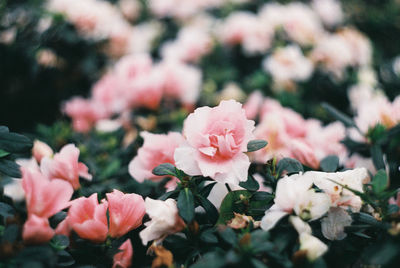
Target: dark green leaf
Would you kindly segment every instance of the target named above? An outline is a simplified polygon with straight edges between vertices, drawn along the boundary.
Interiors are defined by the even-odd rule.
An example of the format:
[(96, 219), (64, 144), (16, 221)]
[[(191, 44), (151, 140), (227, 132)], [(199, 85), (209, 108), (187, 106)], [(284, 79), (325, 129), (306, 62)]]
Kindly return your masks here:
[(383, 154), (380, 146), (376, 144), (374, 144), (371, 148), (370, 150), (372, 158), (374, 165), (377, 170), (381, 169), (385, 169), (385, 165), (383, 157)]
[(252, 201), (264, 201), (266, 200), (271, 201), (274, 197), (274, 195), (270, 193), (266, 192), (259, 191), (261, 192), (257, 192), (252, 195), (251, 200)]
[(210, 229), (207, 230), (201, 233), (200, 237), (200, 241), (201, 240), (206, 243), (217, 243), (218, 241), (218, 239), (214, 233), (214, 230)]
[(63, 267), (67, 267), (72, 265), (76, 262), (75, 261), (73, 258), (67, 251), (63, 250), (58, 252), (57, 253), (58, 260), (57, 262), (57, 266)]
[(385, 170), (380, 169), (373, 178), (371, 183), (374, 191), (376, 193), (380, 193), (384, 191), (387, 188), (388, 184), (388, 178), (385, 171)]
[(398, 206), (395, 204), (389, 204), (388, 207), (387, 213), (389, 214), (393, 214), (399, 212), (400, 210), (399, 206)]
[(241, 197), (247, 198), (251, 198), (252, 193), (246, 190), (240, 190), (236, 191), (232, 191), (227, 194), (223, 200), (220, 207), (220, 211), (219, 220), (218, 218), (217, 224), (226, 224), (226, 222), (234, 217), (234, 212), (244, 213), (244, 211), (239, 211), (237, 210), (238, 206), (241, 202)]
[(226, 229), (219, 233), (222, 239), (226, 242), (233, 246), (235, 246), (237, 244), (238, 240), (236, 234), (233, 229), (229, 228), (226, 228)]
[(289, 174), (293, 173), (297, 173), (305, 171), (304, 170), (302, 165), (298, 160), (290, 158), (284, 158), (280, 160), (279, 161), (277, 165), (277, 169), (280, 175), (285, 169)]
[(338, 157), (334, 155), (330, 155), (321, 160), (320, 165), (322, 171), (327, 172), (333, 172), (337, 170), (339, 165), (339, 159)]
[(259, 188), (260, 187), (258, 182), (255, 180), (253, 176), (249, 175), (247, 181), (243, 182), (240, 182), (239, 185), (240, 186), (250, 191), (257, 191)]
[(210, 183), (205, 186), (200, 190), (200, 194), (204, 197), (208, 197), (208, 196), (213, 188), (216, 184), (216, 182), (212, 182), (214, 183)]
[(20, 171), (20, 166), (14, 162), (10, 160), (6, 159), (2, 158), (4, 159), (0, 159), (0, 173), (4, 174), (10, 177), (16, 178), (20, 178), (22, 175)]
[(32, 141), (28, 138), (22, 135), (16, 133), (8, 132), (0, 132), (0, 149), (2, 149), (8, 152), (13, 153), (21, 153), (29, 151), (31, 149), (33, 145)]
[(69, 246), (69, 238), (67, 236), (63, 235), (55, 235), (50, 242), (50, 244), (54, 249), (59, 250), (63, 250)]
[(3, 238), (4, 241), (7, 241), (11, 243), (14, 243), (18, 237), (19, 232), (19, 228), (18, 225), (14, 224), (7, 225), (4, 231)]
[(9, 132), (9, 131), (8, 127), (4, 126), (0, 126), (0, 132)]
[(218, 211), (212, 203), (206, 198), (200, 195), (198, 195), (196, 196), (200, 204), (205, 210), (208, 217), (206, 218), (213, 224), (215, 224), (217, 221), (219, 216)]
[(266, 145), (267, 147), (268, 142), (264, 140), (251, 140), (247, 145), (247, 151), (250, 152), (256, 151), (265, 147)]
[(174, 190), (172, 191), (171, 191), (164, 193), (160, 198), (159, 196), (159, 200), (165, 200), (169, 198), (173, 198), (177, 196), (178, 195), (178, 191)]
[(15, 213), (15, 211), (13, 207), (8, 204), (1, 202), (0, 203), (0, 215), (5, 218), (10, 217), (8, 216), (13, 216)]
[(175, 168), (172, 164), (168, 163), (164, 163), (154, 168), (152, 172), (154, 175), (161, 176), (177, 176)]
[(193, 195), (190, 189), (186, 188), (179, 193), (178, 199), (177, 206), (179, 210), (179, 214), (185, 221), (185, 222), (189, 223), (193, 220), (195, 213), (194, 208), (195, 210), (194, 204), (194, 200)]
[(322, 102), (322, 107), (337, 120), (341, 121), (345, 126), (349, 127), (353, 127), (357, 128), (357, 127), (353, 120), (348, 116), (335, 108), (329, 104), (324, 102), (323, 104)]

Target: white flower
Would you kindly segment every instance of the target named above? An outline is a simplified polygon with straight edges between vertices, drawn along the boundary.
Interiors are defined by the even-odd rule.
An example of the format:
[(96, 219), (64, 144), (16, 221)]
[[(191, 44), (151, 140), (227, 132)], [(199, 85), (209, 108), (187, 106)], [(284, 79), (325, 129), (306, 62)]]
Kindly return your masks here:
[(145, 200), (145, 204), (146, 212), (152, 220), (145, 223), (146, 228), (139, 233), (139, 235), (142, 241), (143, 245), (147, 245), (148, 242), (154, 240), (159, 239), (163, 239), (166, 235), (175, 233), (183, 229), (185, 225), (182, 219), (179, 217), (177, 208), (176, 201), (172, 199), (168, 199), (164, 201), (160, 200), (155, 200), (147, 197)]
[(296, 216), (290, 216), (289, 219), (289, 221), (293, 226), (299, 234), (299, 235), (302, 233), (312, 234), (312, 230), (309, 224), (303, 221), (300, 217)]
[(327, 245), (326, 245), (317, 238), (305, 232), (304, 232), (299, 235), (300, 244), (300, 250), (305, 250), (307, 255), (308, 260), (313, 261), (317, 259), (323, 255), (328, 249)]
[(271, 74), (275, 81), (281, 82), (290, 81), (303, 81), (308, 79), (311, 75), (313, 71), (313, 65), (311, 61), (303, 55), (302, 51), (299, 47), (294, 45), (291, 45), (284, 48), (281, 48), (277, 50), (269, 57), (265, 59), (263, 63), (263, 67), (265, 71)]
[(312, 7), (316, 12), (324, 23), (325, 24), (329, 26), (333, 26), (338, 24), (342, 22), (343, 20), (343, 13), (340, 1), (334, 0), (313, 0), (312, 5)]
[(349, 226), (350, 226), (352, 222), (352, 218), (351, 217), (344, 209), (340, 208), (334, 208), (334, 207), (329, 210), (327, 217), (323, 218), (322, 220), (321, 227), (324, 237), (330, 240), (340, 240), (344, 239), (347, 235), (344, 231), (344, 227)]
[(337, 184), (339, 183), (359, 192), (363, 192), (363, 184), (369, 181), (369, 176), (367, 170), (364, 168), (356, 168), (356, 169), (333, 173), (317, 172), (312, 171), (304, 173), (303, 176), (311, 178), (316, 186), (321, 189), (330, 196), (333, 206), (338, 207), (349, 208), (353, 211), (358, 211), (361, 209), (362, 201), (359, 196)]
[(271, 208), (267, 210), (261, 222), (261, 228), (265, 230), (269, 230), (274, 227), (277, 222), (284, 216), (292, 213), (293, 211), (304, 220), (314, 220), (320, 218), (329, 210), (331, 203), (329, 196), (323, 192), (317, 193), (314, 189), (310, 189), (313, 183), (311, 177), (304, 177), (300, 174), (296, 174), (288, 177), (285, 177), (278, 181), (276, 192), (276, 196), (274, 200), (275, 204)]

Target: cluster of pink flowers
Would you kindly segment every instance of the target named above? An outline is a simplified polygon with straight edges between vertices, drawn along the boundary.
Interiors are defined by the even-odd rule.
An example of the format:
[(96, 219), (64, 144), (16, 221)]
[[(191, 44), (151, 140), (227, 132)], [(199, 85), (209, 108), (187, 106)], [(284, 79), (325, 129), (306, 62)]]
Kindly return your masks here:
[[(34, 157), (30, 162), (21, 168), (22, 174), (22, 185), (28, 213), (28, 218), (24, 225), (22, 237), (27, 244), (39, 244), (49, 242), (56, 233), (70, 236), (72, 230), (82, 238), (95, 243), (103, 243), (108, 237), (118, 238), (123, 236), (130, 231), (142, 225), (142, 219), (146, 212), (145, 203), (142, 197), (136, 194), (125, 194), (117, 190), (106, 194), (107, 200), (103, 199), (99, 204), (97, 194), (92, 194), (89, 198), (83, 197), (71, 200), (74, 190), (80, 188), (79, 177), (91, 179), (87, 166), (78, 161), (79, 151), (72, 143), (63, 147), (60, 152), (54, 155), (50, 147), (44, 143), (36, 141), (32, 152)], [(114, 256), (114, 267), (130, 267), (133, 252), (131, 243), (129, 239), (119, 247), (121, 251)], [(59, 223), (55, 230), (49, 225), (49, 218), (68, 207), (67, 217)]]
[(320, 160), (329, 155), (338, 155), (343, 161), (346, 156), (347, 152), (344, 146), (340, 142), (345, 136), (345, 128), (341, 123), (337, 122), (325, 126), (319, 121), (315, 119), (304, 119), (301, 115), (290, 109), (283, 107), (275, 100), (268, 98), (264, 99), (259, 92), (255, 92), (244, 106), (249, 117), (254, 118), (259, 114), (259, 122), (255, 129), (254, 134), (257, 139), (263, 139), (268, 141), (267, 147), (251, 154), (251, 158), (256, 162), (263, 163), (274, 157), (280, 158), (287, 157), (295, 158), (304, 164), (313, 168), (318, 169)]
[[(309, 79), (314, 69), (320, 65), (325, 71), (333, 74), (337, 78), (342, 78), (346, 67), (352, 67), (369, 66), (372, 55), (372, 50), (369, 40), (359, 32), (350, 28), (339, 28), (338, 32), (332, 33), (324, 28), (324, 24), (330, 26), (340, 24), (343, 17), (340, 2), (333, 0), (314, 0), (311, 6), (296, 2), (283, 5), (276, 3), (268, 3), (259, 10), (258, 14), (240, 11), (231, 13), (226, 19), (219, 23), (216, 32), (217, 39), (224, 45), (233, 45), (240, 44), (246, 54), (264, 54), (271, 49), (275, 36), (284, 33), (284, 37), (296, 45), (274, 49), (273, 53), (264, 60), (263, 69), (272, 75), (275, 83), (281, 87), (288, 87), (287, 83), (293, 81), (303, 81)], [(309, 48), (313, 49), (305, 55), (300, 48)]]
[(194, 67), (175, 61), (162, 61), (156, 64), (152, 62), (151, 57), (147, 54), (134, 54), (120, 59), (112, 70), (107, 73), (104, 77), (93, 86), (91, 98), (87, 99), (77, 97), (67, 102), (64, 106), (64, 112), (73, 119), (74, 130), (81, 132), (88, 132), (94, 124), (100, 120), (108, 118), (115, 114), (120, 115), (125, 111), (136, 108), (144, 107), (150, 109), (158, 109), (162, 98), (178, 100), (185, 106), (190, 107), (196, 102), (201, 86), (201, 74), (199, 70)]
[(79, 150), (72, 144), (64, 146), (61, 151), (53, 156), (53, 152), (49, 146), (36, 140), (33, 150), (34, 159), (32, 159), (33, 163), (21, 168), (23, 176), (22, 179), (22, 186), (25, 196), (28, 214), (28, 219), (24, 226), (23, 235), (24, 240), (30, 243), (37, 243), (46, 242), (50, 240), (54, 234), (54, 230), (49, 225), (48, 219), (63, 209), (69, 206), (69, 201), (75, 189), (80, 188), (79, 179), (80, 176), (90, 180), (91, 176), (88, 172), (87, 166), (80, 162), (78, 162)]
[(137, 17), (141, 7), (139, 2), (134, 0), (130, 1), (120, 1), (118, 5), (114, 5), (108, 1), (96, 0), (87, 0), (83, 1), (77, 0), (49, 0), (46, 7), (50, 12), (59, 13), (63, 14), (67, 20), (71, 22), (84, 37), (91, 39), (99, 40), (108, 39), (108, 44), (106, 52), (111, 56), (116, 57), (120, 57), (126, 54), (138, 51), (138, 47), (148, 44), (154, 39), (155, 35), (150, 38), (145, 38), (138, 32), (140, 25), (134, 26), (128, 23)]

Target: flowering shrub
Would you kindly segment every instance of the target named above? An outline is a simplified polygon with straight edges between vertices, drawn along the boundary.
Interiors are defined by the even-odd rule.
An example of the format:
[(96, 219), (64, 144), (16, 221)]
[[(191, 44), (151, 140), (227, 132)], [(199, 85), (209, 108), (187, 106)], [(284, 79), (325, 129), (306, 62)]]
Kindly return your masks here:
[[(372, 29), (390, 29), (395, 37), (398, 31), (392, 22), (379, 22), (372, 28), (370, 12), (382, 19), (380, 11), (384, 10), (388, 20), (394, 21), (400, 13), (400, 5), (395, 1), (386, 1), (380, 5), (334, 0), (288, 1), (233, 0), (118, 0), (49, 0), (32, 3), (0, 3), (0, 53), (6, 59), (0, 66), (1, 96), (0, 109), (7, 111), (6, 126), (0, 126), (0, 247), (1, 265), (8, 267), (31, 265), (46, 267), (294, 267), (395, 267), (400, 260), (400, 191), (400, 100), (398, 88), (400, 77), (398, 50), (382, 43)], [(22, 117), (12, 115), (14, 98), (21, 100)], [(47, 116), (41, 119), (36, 112), (26, 113), (32, 103)], [(361, 14), (366, 5), (371, 9)]]

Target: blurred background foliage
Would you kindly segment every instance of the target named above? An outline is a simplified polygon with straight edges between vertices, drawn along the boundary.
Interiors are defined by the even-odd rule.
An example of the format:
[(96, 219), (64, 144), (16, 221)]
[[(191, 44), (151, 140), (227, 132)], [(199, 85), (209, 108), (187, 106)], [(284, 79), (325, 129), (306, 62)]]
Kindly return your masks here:
[[(0, 123), (8, 126), (15, 131), (32, 131), (37, 123), (51, 124), (62, 116), (60, 109), (61, 102), (75, 95), (87, 96), (93, 83), (98, 80), (110, 59), (104, 53), (104, 40), (95, 40), (85, 39), (79, 35), (73, 25), (65, 21), (61, 15), (50, 14), (43, 9), (44, 0), (23, 1), (19, 0), (0, 0)], [(391, 100), (400, 93), (400, 77), (393, 72), (392, 63), (395, 57), (400, 55), (400, 15), (400, 0), (347, 0), (342, 2), (347, 24), (353, 25), (370, 38), (374, 49), (374, 67), (377, 71), (379, 83)], [(216, 47), (213, 52), (202, 60), (200, 66), (204, 73), (204, 89), (220, 90), (227, 81), (236, 81), (247, 94), (257, 88), (262, 87), (266, 95), (272, 94), (268, 88), (270, 77), (259, 69), (261, 56), (245, 57), (238, 47), (228, 52), (221, 47)], [(275, 96), (285, 105), (292, 107), (307, 117), (312, 115), (327, 121), (327, 115), (322, 112), (319, 102), (326, 101), (344, 111), (349, 111), (346, 92), (352, 80), (356, 79), (349, 69), (350, 78), (342, 82), (334, 81), (324, 74), (315, 73), (313, 78), (304, 83), (296, 93), (281, 92)], [(164, 29), (157, 41), (159, 43), (175, 37), (179, 26), (170, 19), (162, 19)], [(225, 17), (236, 8), (232, 4), (209, 12), (220, 17)], [(255, 10), (263, 4), (270, 1), (256, 0), (244, 5), (244, 9)], [(137, 22), (147, 21), (150, 17), (148, 10), (143, 8)], [(153, 56), (158, 57), (158, 51), (153, 51)], [(144, 7), (147, 1), (141, 1)], [(292, 1), (277, 1), (284, 3)]]

